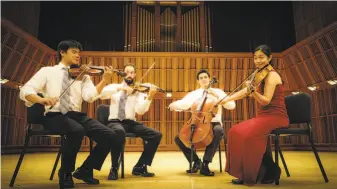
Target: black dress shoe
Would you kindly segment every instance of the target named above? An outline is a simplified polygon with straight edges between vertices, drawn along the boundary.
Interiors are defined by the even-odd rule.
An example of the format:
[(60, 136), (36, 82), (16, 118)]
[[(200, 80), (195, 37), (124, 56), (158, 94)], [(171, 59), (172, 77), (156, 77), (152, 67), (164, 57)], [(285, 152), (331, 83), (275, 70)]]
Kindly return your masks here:
[(202, 163), (200, 159), (199, 159), (197, 160), (196, 160), (193, 162), (192, 171), (189, 169), (185, 171), (188, 173), (196, 173), (200, 170), (201, 166), (201, 162)]
[(271, 170), (273, 171), (269, 171), (262, 180), (257, 181), (262, 184), (272, 184), (276, 181), (274, 180), (278, 180), (280, 179), (281, 171), (280, 167), (276, 166)]
[(240, 179), (232, 179), (232, 182), (233, 184), (242, 185), (244, 184), (244, 181)]
[(110, 170), (110, 172), (108, 176), (108, 180), (118, 180), (118, 169), (116, 167), (112, 167)]
[(209, 176), (213, 176), (216, 174), (213, 172), (211, 172), (208, 166), (208, 164), (207, 166), (204, 162), (201, 166), (200, 173), (202, 175)]
[(132, 171), (132, 174), (136, 176), (151, 177), (155, 176), (155, 174), (153, 173), (148, 172), (147, 170), (147, 166), (146, 165), (142, 165), (144, 166), (138, 167), (135, 166)]
[(60, 169), (58, 172), (59, 180), (60, 189), (61, 188), (74, 188), (74, 184), (71, 172), (62, 172)]
[(276, 181), (274, 180), (261, 180), (260, 183), (263, 184), (272, 184)]
[(99, 180), (94, 178), (93, 177), (90, 170), (89, 169), (79, 168), (73, 173), (73, 177), (75, 177), (77, 179), (82, 180), (86, 183), (88, 184), (92, 184), (94, 185), (99, 184)]

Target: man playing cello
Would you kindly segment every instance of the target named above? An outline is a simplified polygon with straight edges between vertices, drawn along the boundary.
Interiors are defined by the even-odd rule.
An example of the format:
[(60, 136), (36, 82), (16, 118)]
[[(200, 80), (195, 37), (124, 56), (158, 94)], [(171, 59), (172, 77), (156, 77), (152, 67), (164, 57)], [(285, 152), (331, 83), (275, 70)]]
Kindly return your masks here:
[[(211, 120), (213, 132), (214, 137), (212, 141), (206, 148), (205, 153), (203, 158), (203, 162), (200, 160), (195, 151), (191, 152), (190, 148), (186, 147), (179, 137), (180, 136), (175, 136), (175, 141), (184, 154), (187, 160), (191, 163), (191, 154), (193, 157), (193, 168), (186, 171), (188, 173), (197, 173), (200, 169), (200, 174), (207, 176), (214, 176), (214, 172), (211, 172), (208, 165), (212, 160), (220, 142), (224, 134), (222, 123), (222, 107), (218, 105), (216, 114)], [(201, 87), (194, 91), (189, 92), (183, 99), (173, 102), (169, 106), (169, 110), (181, 111), (190, 109), (195, 102), (203, 96), (204, 92), (208, 93), (206, 97), (212, 99), (216, 102), (226, 96), (226, 93), (220, 89), (216, 88), (210, 88), (210, 75), (207, 70), (201, 69), (197, 74), (197, 81)], [(231, 110), (235, 108), (235, 101), (230, 101), (223, 105), (224, 108)]]

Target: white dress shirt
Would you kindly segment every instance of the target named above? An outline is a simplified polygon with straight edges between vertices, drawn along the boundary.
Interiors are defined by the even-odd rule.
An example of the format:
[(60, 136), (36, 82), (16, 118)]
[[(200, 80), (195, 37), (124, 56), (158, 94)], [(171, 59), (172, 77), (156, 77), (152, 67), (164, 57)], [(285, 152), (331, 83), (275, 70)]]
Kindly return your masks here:
[[(189, 92), (185, 97), (180, 100), (173, 102), (172, 106), (171, 104), (172, 109), (176, 111), (180, 111), (187, 110), (191, 108), (194, 102), (201, 98), (203, 98), (202, 97), (205, 90), (201, 88), (194, 91)], [(218, 97), (213, 96), (215, 95), (209, 94), (208, 93), (207, 98), (210, 98), (216, 101), (217, 101), (227, 96), (225, 92), (220, 89), (215, 88), (211, 88), (216, 94)], [(218, 110), (216, 116), (210, 121), (213, 122), (219, 122), (222, 126), (222, 107), (220, 106), (218, 106)], [(234, 101), (230, 101), (223, 105), (223, 107), (229, 110), (230, 110), (234, 109), (236, 105)]]
[[(65, 71), (63, 68), (66, 66), (60, 62), (59, 64), (51, 67), (50, 66), (41, 68), (25, 85), (20, 88), (20, 99), (25, 100), (25, 105), (29, 107), (33, 105), (33, 103), (27, 100), (26, 96), (33, 94), (42, 93), (44, 97), (60, 97), (61, 94), (63, 78)], [(80, 112), (82, 105), (82, 101), (92, 102), (94, 97), (98, 95), (97, 89), (96, 88), (91, 80), (89, 75), (84, 75), (81, 81), (76, 80), (71, 86), (68, 90), (70, 90), (70, 101), (71, 105), (70, 107), (72, 111), (76, 111)], [(49, 112), (60, 112), (59, 108), (60, 102), (59, 100)], [(48, 110), (51, 106), (45, 106), (45, 109)], [(71, 78), (71, 83), (73, 80)]]
[[(135, 118), (136, 113), (140, 115), (142, 115), (147, 112), (150, 106), (151, 102), (152, 101), (147, 99), (147, 94), (139, 92), (135, 92), (135, 93), (128, 96), (126, 100), (125, 107), (125, 119), (128, 119), (136, 121), (136, 116)], [(127, 85), (126, 84), (123, 80), (123, 82), (119, 84), (111, 84), (104, 87), (100, 95), (99, 96), (100, 99), (109, 99), (111, 100), (110, 109), (110, 114), (108, 119), (110, 120), (114, 119), (118, 119), (119, 104), (120, 98), (122, 91), (118, 91), (118, 87), (119, 88)]]

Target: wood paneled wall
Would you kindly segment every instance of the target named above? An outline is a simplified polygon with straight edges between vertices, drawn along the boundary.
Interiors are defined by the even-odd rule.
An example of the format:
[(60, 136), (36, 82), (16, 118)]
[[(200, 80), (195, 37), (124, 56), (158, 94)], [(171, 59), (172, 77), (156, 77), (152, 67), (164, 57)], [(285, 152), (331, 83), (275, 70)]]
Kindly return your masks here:
[[(1, 24), (1, 78), (8, 79), (7, 83), (1, 85), (1, 146), (4, 152), (11, 152), (24, 144), (24, 141), (26, 129), (26, 108), (23, 102), (19, 98), (19, 86), (27, 82), (41, 67), (53, 65), (55, 64), (55, 58), (56, 52), (39, 41), (37, 39), (13, 24), (12, 22), (2, 19)], [(36, 147), (47, 147), (46, 151), (51, 149), (48, 148), (51, 146), (59, 147), (59, 139), (52, 139), (53, 143), (49, 138), (43, 137), (33, 137), (30, 144)]]
[[(117, 69), (122, 69), (124, 64), (131, 62), (135, 64), (137, 68), (137, 73), (136, 80), (138, 81), (153, 63), (155, 63), (153, 68), (143, 80), (142, 82), (149, 82), (167, 90), (168, 92), (172, 93), (172, 97), (167, 98), (165, 94), (157, 94), (151, 105), (150, 110), (142, 116), (137, 117), (139, 121), (150, 127), (158, 130), (163, 133), (163, 138), (160, 147), (161, 150), (176, 150), (177, 148), (174, 142), (174, 138), (178, 133), (183, 123), (189, 119), (190, 113), (183, 113), (171, 112), (166, 108), (171, 102), (181, 98), (190, 91), (195, 90), (198, 86), (196, 80), (197, 71), (203, 68), (208, 69), (212, 76), (215, 76), (219, 81), (214, 87), (223, 89), (227, 92), (233, 91), (246, 77), (254, 71), (254, 67), (252, 58), (252, 54), (248, 53), (155, 53), (148, 52), (140, 53), (124, 53), (96, 52), (82, 52), (82, 63), (93, 61), (93, 64), (102, 66), (107, 65), (111, 65)], [(232, 111), (224, 110), (224, 124), (226, 131), (234, 124), (255, 116), (256, 104), (254, 100), (248, 98), (237, 102), (237, 108)], [(108, 100), (103, 101), (99, 100), (91, 104), (84, 105), (84, 109), (90, 116), (94, 116), (96, 108), (100, 103), (109, 104)], [(275, 68), (285, 77), (285, 73), (280, 54), (274, 53)], [(127, 150), (138, 150), (142, 147), (140, 138), (136, 140), (132, 139), (127, 141)], [(121, 82), (121, 78), (114, 75), (113, 82)], [(99, 82), (99, 78), (94, 78), (95, 83)]]
[(336, 79), (337, 77), (337, 22), (334, 23), (323, 29), (319, 32), (313, 35), (291, 47), (282, 52), (282, 58), (284, 62), (285, 66), (289, 81), (290, 89), (293, 90), (297, 90), (307, 88), (307, 86), (315, 85), (319, 85), (319, 87), (324, 88), (327, 83), (325, 81)]
[[(308, 92), (312, 97), (312, 118), (315, 142), (319, 143), (322, 150), (328, 150), (337, 151), (337, 143), (336, 139), (337, 135), (337, 92), (336, 94), (337, 86), (332, 86), (326, 82), (329, 80), (337, 80), (337, 22), (334, 22), (313, 35), (282, 52), (282, 57), (288, 78), (289, 86), (291, 91)], [(294, 137), (283, 140), (284, 144), (296, 144), (297, 148), (308, 145), (308, 141), (306, 137)], [(319, 89), (316, 91), (312, 91), (308, 90), (307, 86), (315, 86)], [(302, 127), (305, 125), (298, 125), (298, 127)]]
[(315, 132), (314, 138), (317, 143), (325, 144), (327, 143), (334, 144), (329, 147), (337, 151), (337, 93), (337, 87), (333, 87), (335, 88), (326, 89), (318, 91), (312, 94), (313, 102), (312, 113), (313, 111), (312, 119), (314, 127), (314, 134)]
[[(208, 69), (212, 75), (218, 78), (219, 82), (214, 86), (222, 89), (226, 92), (230, 92), (250, 74), (254, 71), (254, 66), (251, 53), (163, 53), (141, 52), (83, 52), (81, 61), (85, 63), (93, 60), (93, 65), (111, 65), (117, 69), (122, 69), (123, 65), (130, 62), (136, 64), (138, 81), (151, 65), (155, 63), (154, 67), (141, 82), (150, 82), (172, 93), (172, 97), (168, 98), (165, 94), (158, 93), (152, 103), (149, 112), (141, 116), (137, 116), (137, 119), (150, 127), (160, 130), (163, 134), (163, 138), (159, 150), (177, 150), (174, 140), (184, 122), (189, 119), (189, 113), (180, 113), (167, 111), (167, 106), (173, 101), (180, 99), (188, 92), (197, 88), (196, 79), (196, 72), (202, 68)], [(15, 82), (19, 85), (24, 83), (42, 66), (54, 65), (55, 51), (47, 47), (39, 41), (20, 30), (10, 23), (2, 21), (2, 71), (2, 75)], [(26, 107), (18, 97), (18, 87), (8, 87), (1, 85), (1, 102), (2, 152), (16, 152), (18, 147), (23, 145), (25, 130)], [(337, 87), (329, 87), (310, 93), (313, 98), (313, 124), (315, 132), (315, 140), (319, 145), (319, 150), (337, 150), (336, 118), (337, 110)], [(274, 66), (286, 82), (285, 90), (299, 90), (298, 84), (292, 84), (298, 82), (299, 75), (293, 75), (295, 73), (288, 70), (295, 66), (286, 62), (287, 56), (292, 55), (299, 48), (307, 44), (299, 44), (299, 46), (293, 47), (281, 53), (274, 53)], [(257, 104), (253, 99), (247, 98), (237, 101), (237, 108), (231, 111), (225, 110), (223, 118), (226, 134), (232, 125), (255, 116)], [(56, 138), (34, 137), (31, 143), (33, 147), (32, 150), (57, 150), (60, 141)], [(283, 138), (281, 144), (288, 149), (308, 149), (307, 139), (303, 137)], [(108, 100), (99, 100), (91, 104), (83, 103), (83, 111), (88, 113), (89, 117), (95, 117), (96, 108), (100, 104), (109, 104)], [(141, 151), (143, 147), (141, 139), (127, 139), (126, 151)], [(300, 75), (308, 74), (308, 70), (298, 67)], [(323, 33), (322, 36), (329, 35), (337, 29), (330, 27), (331, 31)], [(86, 151), (89, 143), (87, 138), (83, 142), (83, 147)], [(331, 48), (333, 53), (336, 53), (336, 46), (333, 41)], [(113, 82), (121, 82), (121, 78), (114, 76)], [(98, 82), (100, 78), (93, 78), (94, 82)], [(26, 43), (22, 48), (20, 40)], [(330, 40), (335, 41), (334, 36)], [(316, 61), (314, 66), (318, 66)]]

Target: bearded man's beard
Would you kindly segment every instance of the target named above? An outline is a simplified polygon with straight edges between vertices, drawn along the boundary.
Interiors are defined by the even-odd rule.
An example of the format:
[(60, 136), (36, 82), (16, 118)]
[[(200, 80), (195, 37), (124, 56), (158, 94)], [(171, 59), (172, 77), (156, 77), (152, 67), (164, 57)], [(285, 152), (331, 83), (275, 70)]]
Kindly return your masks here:
[(125, 83), (129, 86), (133, 84), (134, 82), (134, 80), (133, 79), (129, 77), (130, 78), (124, 78)]

